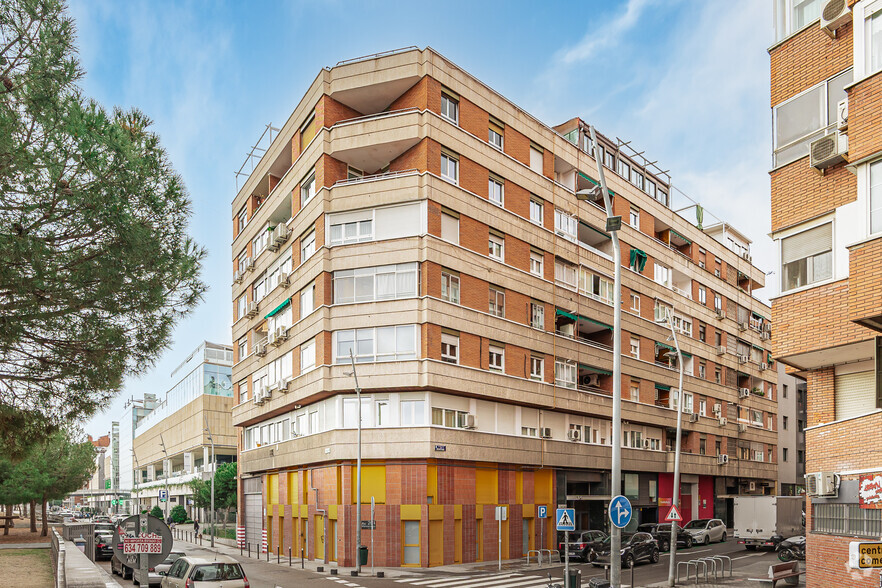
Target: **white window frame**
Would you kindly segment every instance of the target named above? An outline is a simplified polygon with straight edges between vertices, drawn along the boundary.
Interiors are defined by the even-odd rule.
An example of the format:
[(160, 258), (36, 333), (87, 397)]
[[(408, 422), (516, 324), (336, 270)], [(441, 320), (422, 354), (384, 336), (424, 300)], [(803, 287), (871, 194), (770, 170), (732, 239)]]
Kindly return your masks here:
[(824, 4), (824, 0), (775, 0), (774, 8), (775, 14), (775, 23), (776, 41), (780, 41), (788, 37), (817, 22), (818, 16), (806, 21), (799, 27), (795, 21), (794, 12), (797, 5), (807, 5), (813, 2), (817, 3), (820, 16), (820, 10)]
[(446, 333), (442, 333), (441, 342), (441, 359), (448, 363), (459, 364), (459, 352), (460, 340), (459, 336)]
[(576, 384), (578, 377), (578, 370), (576, 362), (570, 360), (560, 359), (555, 359), (555, 385), (561, 387), (569, 389), (576, 389)]
[[(441, 239), (451, 243), (458, 244), (459, 242), (459, 225), (460, 227), (459, 217), (443, 212), (442, 211), (441, 228)], [(445, 235), (445, 226), (447, 226), (449, 230), (453, 230), (455, 226), (455, 235)]]
[[(828, 219), (803, 228), (780, 238), (777, 243), (778, 247), (779, 273), (780, 272), (779, 286), (782, 294), (797, 292), (816, 287), (835, 281), (836, 277), (836, 256), (834, 251), (836, 242), (836, 227), (834, 222)], [(783, 250), (785, 240), (826, 225), (831, 225), (830, 232), (831, 236), (829, 253), (830, 257), (830, 276), (826, 278), (814, 281), (809, 281), (805, 284), (792, 288), (786, 288), (785, 279)], [(825, 251), (812, 257), (816, 257), (828, 253)], [(798, 261), (809, 258), (800, 258)], [(807, 271), (807, 280), (808, 278), (808, 268)]]
[[(867, 171), (868, 195), (868, 212), (867, 216), (868, 220), (868, 235), (877, 235), (882, 233), (882, 160), (878, 160), (868, 165)], [(874, 168), (878, 170), (878, 183), (873, 185), (873, 172)], [(875, 213), (878, 217), (878, 225), (874, 227), (873, 218)], [(882, 10), (882, 5), (879, 9)]]
[(544, 277), (544, 256), (542, 253), (531, 251), (530, 256), (530, 273), (540, 277)]
[(399, 405), (400, 417), (400, 425), (405, 427), (422, 426), (426, 426), (426, 417), (425, 413), (426, 401), (423, 399), (405, 399), (400, 401)]
[(545, 330), (545, 316), (544, 314), (545, 308), (543, 304), (535, 302), (530, 302), (530, 323), (532, 328), (540, 330)]
[[(488, 128), (488, 143), (495, 148), (503, 152), (504, 146), (504, 135), (499, 134), (491, 128)], [(498, 137), (498, 142), (494, 141), (494, 136)]]
[(540, 174), (544, 174), (544, 150), (540, 150), (532, 145), (530, 147), (529, 154), (530, 158), (528, 167), (535, 172)]
[(698, 300), (700, 304), (706, 305), (707, 299), (707, 295), (706, 288), (703, 286), (699, 285), (698, 288)]
[(505, 351), (504, 347), (490, 344), (488, 347), (488, 365), (490, 370), (493, 371), (504, 372), (505, 368)]
[(569, 214), (562, 210), (555, 208), (555, 233), (567, 239), (575, 242), (578, 238), (578, 218)]
[[(370, 218), (355, 221), (331, 224), (329, 227), (330, 241), (330, 246), (337, 246), (372, 241), (373, 237), (374, 220)], [(351, 236), (347, 236), (350, 228), (354, 228)], [(334, 235), (339, 232), (339, 236)]]
[(301, 345), (300, 352), (300, 373), (303, 374), (310, 371), (316, 367), (316, 351), (315, 338), (313, 338)]
[(247, 225), (248, 221), (247, 211), (247, 207), (243, 206), (237, 215), (238, 234), (240, 234), (244, 229)]
[(488, 311), (491, 315), (503, 318), (505, 317), (505, 290), (491, 285), (489, 288), (488, 305)]
[[(574, 265), (559, 258), (555, 258), (555, 281), (571, 288), (576, 289), (577, 285), (578, 268)], [(571, 282), (567, 279), (571, 277)]]
[(300, 320), (311, 314), (315, 309), (315, 284), (314, 282), (301, 290), (299, 302), (300, 312)]
[(441, 276), (441, 298), (446, 301), (456, 304), (460, 304), (460, 279), (458, 275), (446, 271), (442, 271)]
[[(333, 332), (332, 344), (335, 364), (345, 364), (350, 361), (349, 354), (339, 355), (340, 350), (340, 338), (345, 336), (347, 343), (351, 336), (356, 363), (375, 363), (410, 360), (419, 358), (420, 342), (420, 331), (417, 325), (409, 324), (407, 325), (397, 325), (360, 329), (346, 329)], [(412, 348), (409, 350), (405, 348), (391, 352), (380, 353), (378, 334), (382, 330), (384, 335), (388, 335), (388, 329), (393, 329), (393, 337), (396, 347), (400, 337), (399, 332), (407, 337), (407, 330), (411, 330), (411, 340)], [(362, 353), (357, 343), (370, 341), (371, 353)]]
[(316, 173), (314, 167), (305, 177), (305, 178), (301, 183), (301, 207), (305, 206), (316, 194)]
[(671, 288), (672, 282), (672, 269), (657, 262), (653, 264), (654, 266), (654, 280), (655, 282), (668, 288)]
[(441, 178), (446, 180), (458, 186), (458, 181), (459, 159), (456, 157), (442, 151), (441, 154)]
[(503, 262), (504, 262), (504, 237), (499, 236), (491, 232), (488, 239), (488, 254), (490, 258)]
[(544, 358), (536, 355), (531, 354), (530, 359), (530, 380), (544, 381)]
[(630, 355), (635, 358), (640, 358), (640, 343), (639, 338), (631, 337), (630, 340)]
[(631, 167), (626, 161), (622, 159), (618, 159), (616, 167), (616, 173), (626, 181), (630, 182), (630, 177)]
[(640, 312), (640, 297), (638, 294), (632, 293), (630, 295), (631, 306), (630, 309), (638, 313)]
[(640, 212), (637, 208), (631, 206), (629, 216), (629, 224), (634, 228), (639, 230), (639, 226)]
[(301, 250), (301, 264), (310, 258), (316, 251), (316, 233), (315, 229), (310, 229), (301, 240), (300, 246)]
[[(359, 303), (412, 298), (419, 295), (419, 262), (406, 263), (335, 271), (332, 276), (334, 297), (334, 304)], [(341, 296), (345, 284), (346, 290), (351, 290), (351, 298)], [(381, 292), (381, 285), (391, 286), (392, 290), (391, 296), (388, 291)], [(369, 285), (370, 294), (366, 294), (359, 291)]]
[(457, 125), (458, 124), (459, 100), (442, 91), (441, 97), (440, 115)]
[(493, 204), (504, 208), (504, 190), (505, 186), (504, 182), (490, 175), (488, 182), (488, 200)]
[(544, 225), (544, 202), (535, 198), (531, 198), (529, 207), (530, 221), (539, 225)]

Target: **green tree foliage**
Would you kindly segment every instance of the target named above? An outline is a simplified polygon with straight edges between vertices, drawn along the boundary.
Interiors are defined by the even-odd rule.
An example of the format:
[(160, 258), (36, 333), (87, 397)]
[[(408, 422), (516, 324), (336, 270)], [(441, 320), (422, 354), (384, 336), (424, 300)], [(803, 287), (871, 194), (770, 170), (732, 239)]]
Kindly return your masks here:
[(157, 505), (155, 505), (151, 510), (149, 514), (152, 516), (157, 518), (161, 520), (164, 520), (163, 512), (161, 508)]
[[(224, 463), (218, 465), (214, 476), (215, 484), (215, 508), (224, 511), (223, 523), (224, 529), (229, 516), (229, 511), (237, 506), (237, 463)], [(196, 479), (188, 482), (193, 494), (194, 505), (198, 508), (211, 509), (211, 480)]]
[(174, 523), (184, 523), (188, 518), (186, 510), (184, 506), (179, 504), (174, 507), (170, 512), (170, 516)]
[(125, 375), (142, 373), (153, 366), (161, 351), (168, 347), (174, 325), (199, 302), (206, 287), (198, 277), (205, 252), (186, 235), (191, 205), (182, 180), (174, 170), (147, 117), (137, 110), (106, 110), (83, 94), (76, 84), (83, 74), (76, 56), (74, 25), (61, 0), (3, 0), (0, 4), (0, 440), (14, 442), (22, 430), (7, 425), (17, 422), (45, 435), (61, 423), (91, 416), (118, 392)]

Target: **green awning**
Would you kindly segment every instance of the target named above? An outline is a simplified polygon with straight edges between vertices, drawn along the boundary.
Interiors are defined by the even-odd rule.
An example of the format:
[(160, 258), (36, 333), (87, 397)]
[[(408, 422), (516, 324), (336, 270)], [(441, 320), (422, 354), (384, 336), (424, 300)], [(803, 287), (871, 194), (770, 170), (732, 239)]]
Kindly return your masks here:
[(578, 316), (577, 315), (560, 309), (556, 309), (556, 314), (560, 316), (563, 316), (569, 318), (573, 320), (578, 320)]
[(671, 386), (664, 385), (662, 384), (656, 383), (655, 385), (655, 389), (669, 392), (671, 390)]
[(600, 321), (589, 318), (588, 317), (580, 316), (579, 318), (600, 326), (610, 330), (613, 330), (613, 326), (607, 324)]
[(673, 229), (670, 229), (670, 232), (677, 236), (683, 240), (692, 245), (692, 241), (684, 236)]
[(584, 364), (579, 364), (579, 367), (586, 370), (603, 375), (611, 376), (613, 372)]
[(291, 304), (291, 299), (286, 299), (285, 301), (266, 315), (265, 314), (265, 318), (269, 318), (275, 315), (280, 312), (286, 307)]
[[(600, 182), (587, 175), (580, 171), (579, 174), (582, 178), (587, 180), (594, 184), (599, 186)], [(615, 197), (615, 193), (612, 190), (608, 188), (608, 192), (611, 197)]]
[[(676, 348), (667, 344), (659, 342), (655, 342), (657, 346), (668, 350), (676, 354)], [(680, 351), (684, 358), (690, 358), (693, 356), (689, 353), (684, 351)]]
[(637, 271), (641, 272), (644, 270), (648, 257), (646, 253), (641, 250), (635, 248), (630, 250), (630, 261), (629, 266), (636, 267)]
[(767, 355), (767, 363), (770, 365), (774, 363), (771, 352), (768, 352)]
[(752, 315), (756, 318), (762, 320), (767, 320), (767, 319), (758, 313), (754, 311), (752, 311)]
[(591, 225), (580, 220), (579, 224), (591, 230), (608, 239), (611, 239), (611, 236), (607, 233), (601, 230), (596, 228)]
[(762, 346), (755, 345), (755, 344), (751, 346), (755, 349), (757, 349), (761, 351), (761, 352), (765, 350), (764, 349)]

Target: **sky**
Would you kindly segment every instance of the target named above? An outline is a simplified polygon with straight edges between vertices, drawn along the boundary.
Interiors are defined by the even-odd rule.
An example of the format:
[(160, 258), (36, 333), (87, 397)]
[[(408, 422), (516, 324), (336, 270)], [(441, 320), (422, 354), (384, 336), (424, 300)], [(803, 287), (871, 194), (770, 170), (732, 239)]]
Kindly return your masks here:
[[(122, 415), (125, 400), (152, 392), (162, 397), (171, 386), (170, 372), (204, 340), (231, 343), (231, 202), (236, 192), (235, 173), (268, 123), (281, 127), (321, 69), (343, 60), (408, 46), (428, 45), (551, 127), (578, 115), (610, 137), (624, 139), (671, 174), (673, 185), (705, 208), (708, 214), (727, 221), (751, 238), (754, 264), (768, 272), (774, 265), (774, 248), (770, 238), (770, 204), (771, 130), (768, 47), (773, 43), (771, 1), (708, 2), (703, 0), (585, 0), (550, 2), (447, 0), (430, 10), (411, 3), (333, 0), (287, 1), (132, 1), (70, 0), (70, 12), (77, 24), (79, 57), (86, 74), (80, 84), (85, 93), (107, 107), (138, 108), (149, 116), (193, 200), (190, 234), (208, 250), (203, 277), (210, 287), (202, 304), (176, 328), (172, 345), (145, 375), (127, 378), (123, 391), (106, 411), (83, 425), (92, 436), (105, 434)], [(760, 297), (773, 296), (775, 275), (770, 275)]]

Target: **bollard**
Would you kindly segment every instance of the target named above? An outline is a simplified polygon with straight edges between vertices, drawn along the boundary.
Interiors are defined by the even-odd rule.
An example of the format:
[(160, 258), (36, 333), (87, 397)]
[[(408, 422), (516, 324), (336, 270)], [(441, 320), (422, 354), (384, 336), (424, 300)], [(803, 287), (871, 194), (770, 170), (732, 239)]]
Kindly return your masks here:
[(266, 558), (267, 564), (269, 561), (269, 557), (270, 553), (268, 548), (267, 546), (266, 554)]
[(280, 562), (280, 549), (277, 549), (277, 564), (281, 563)]
[(301, 568), (304, 569), (304, 562), (305, 564), (304, 555), (304, 550), (302, 546), (301, 548)]
[(250, 559), (251, 555), (250, 542), (249, 541), (247, 545), (248, 549), (248, 556)]
[(291, 551), (291, 547), (289, 545), (289, 567), (291, 567), (292, 563)]

